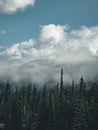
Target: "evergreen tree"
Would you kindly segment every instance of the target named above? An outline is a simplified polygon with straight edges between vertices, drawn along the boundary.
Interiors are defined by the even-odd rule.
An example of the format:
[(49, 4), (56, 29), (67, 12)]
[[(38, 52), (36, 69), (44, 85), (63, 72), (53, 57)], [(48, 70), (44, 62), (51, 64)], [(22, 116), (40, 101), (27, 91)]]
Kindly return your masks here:
[(96, 123), (96, 117), (95, 119), (96, 115), (96, 112), (94, 100), (93, 95), (89, 106), (89, 128), (87, 129), (92, 130), (96, 130), (96, 125), (97, 121)]
[(79, 89), (80, 93), (80, 99), (78, 100), (77, 98), (77, 103), (76, 108), (74, 120), (73, 130), (87, 130), (88, 128), (88, 102), (86, 98), (85, 99), (85, 94), (84, 94), (86, 90), (85, 91), (86, 87), (85, 89), (84, 85), (85, 87), (83, 78), (81, 78), (80, 83), (80, 91)]
[(48, 118), (47, 119), (48, 115), (48, 107), (46, 106), (48, 106), (47, 102), (48, 104), (47, 99), (47, 95), (46, 88), (46, 84), (43, 89), (42, 94), (40, 98), (38, 109), (38, 110), (35, 122), (33, 125), (33, 130), (40, 130), (38, 129), (42, 130), (46, 130), (47, 126), (47, 122)]
[(5, 88), (4, 97), (4, 120), (6, 128), (4, 129), (9, 130), (13, 129), (11, 127), (12, 125), (11, 120), (12, 116), (11, 113), (11, 109), (12, 99), (11, 101), (12, 98), (10, 85), (8, 80)]
[(13, 93), (12, 106), (12, 111), (11, 109), (12, 113), (12, 130), (14, 129), (15, 130), (22, 130), (22, 120), (21, 115), (22, 117), (21, 113), (22, 115), (21, 110), (21, 108), (19, 103), (19, 99), (18, 90), (16, 87), (16, 90), (14, 94)]
[(53, 99), (52, 92), (50, 90), (49, 97), (48, 110), (48, 118), (47, 129), (45, 130), (54, 130), (54, 122), (53, 109)]

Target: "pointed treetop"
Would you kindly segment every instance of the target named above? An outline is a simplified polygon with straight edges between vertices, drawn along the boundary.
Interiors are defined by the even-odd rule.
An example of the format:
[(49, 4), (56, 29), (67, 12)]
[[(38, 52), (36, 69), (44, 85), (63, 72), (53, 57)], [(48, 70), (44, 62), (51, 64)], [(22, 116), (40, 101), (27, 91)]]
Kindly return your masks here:
[(60, 83), (62, 87), (63, 85), (63, 67), (61, 70), (61, 80)]
[(72, 81), (72, 87), (74, 87), (74, 78)]
[(9, 87), (10, 85), (9, 80), (7, 80), (6, 87)]
[(61, 68), (61, 72), (63, 72), (63, 68)]
[(80, 80), (83, 81), (84, 81), (83, 77), (82, 75)]

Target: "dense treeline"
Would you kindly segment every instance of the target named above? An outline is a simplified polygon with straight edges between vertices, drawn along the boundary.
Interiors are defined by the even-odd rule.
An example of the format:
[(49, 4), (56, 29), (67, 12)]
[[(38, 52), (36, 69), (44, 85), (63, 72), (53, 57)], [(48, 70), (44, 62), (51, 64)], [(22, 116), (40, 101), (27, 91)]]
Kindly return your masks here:
[(49, 88), (45, 85), (42, 89), (38, 89), (35, 85), (28, 85), (20, 87), (14, 87), (14, 89), (12, 89), (12, 85), (8, 82), (7, 81), (6, 85), (1, 84), (0, 87), (0, 129), (7, 130), (98, 130), (98, 122), (97, 124), (98, 118), (98, 87), (96, 84), (92, 84), (88, 90), (84, 81), (83, 77), (81, 77), (80, 82), (80, 83), (77, 87), (74, 83), (74, 81), (72, 81), (72, 85), (69, 87), (65, 87), (67, 86), (63, 84), (63, 69), (61, 69), (61, 76), (60, 85), (58, 82), (56, 86), (54, 86)]

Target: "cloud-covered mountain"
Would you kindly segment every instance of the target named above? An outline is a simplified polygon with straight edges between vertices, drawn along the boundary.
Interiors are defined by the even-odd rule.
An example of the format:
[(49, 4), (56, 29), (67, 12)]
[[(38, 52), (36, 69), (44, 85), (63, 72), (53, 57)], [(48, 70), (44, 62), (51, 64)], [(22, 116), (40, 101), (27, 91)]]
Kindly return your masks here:
[(49, 24), (51, 25), (40, 26), (40, 30), (39, 37), (36, 39), (30, 39), (26, 41), (19, 43), (13, 44), (12, 46), (8, 47), (0, 47), (0, 64), (1, 68), (0, 71), (0, 75), (1, 77), (5, 76), (11, 78), (15, 80), (26, 79), (30, 80), (33, 82), (47, 82), (53, 80), (58, 80), (59, 78), (60, 68), (64, 67), (64, 77), (65, 81), (69, 81), (75, 78), (76, 80), (80, 78), (81, 74), (85, 76), (87, 80), (95, 79), (96, 76), (98, 72), (98, 66), (97, 68), (98, 62), (98, 26), (89, 27), (83, 26), (82, 26), (78, 29), (72, 29), (66, 25), (63, 26), (59, 25)]

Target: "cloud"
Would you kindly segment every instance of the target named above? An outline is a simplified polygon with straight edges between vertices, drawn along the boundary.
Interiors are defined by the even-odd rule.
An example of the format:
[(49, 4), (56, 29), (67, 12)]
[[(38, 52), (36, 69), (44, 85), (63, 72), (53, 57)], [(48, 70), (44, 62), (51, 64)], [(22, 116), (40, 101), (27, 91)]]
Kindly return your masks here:
[(66, 25), (63, 26), (59, 25), (50, 24), (50, 25), (41, 26), (39, 36), (36, 40), (34, 39), (30, 39), (26, 41), (20, 43), (16, 43), (9, 47), (0, 50), (0, 66), (3, 66), (1, 70), (3, 71), (0, 74), (1, 77), (5, 75), (7, 75), (7, 77), (10, 77), (15, 80), (26, 79), (28, 79), (33, 82), (39, 82), (41, 83), (59, 79), (59, 71), (61, 67), (63, 67), (65, 72), (65, 78), (64, 76), (65, 81), (69, 81), (73, 78), (79, 79), (81, 75), (83, 75), (88, 79), (90, 80), (95, 78), (98, 73), (97, 64), (98, 66), (98, 26), (94, 26), (90, 27), (82, 26), (78, 29), (73, 30)]
[(43, 42), (54, 42), (55, 44), (59, 44), (58, 43), (63, 41), (61, 40), (64, 40), (66, 35), (65, 32), (65, 30), (69, 29), (68, 28), (67, 24), (66, 26), (62, 26), (58, 25), (57, 26), (53, 24), (49, 24), (51, 25), (40, 26), (41, 28), (40, 36), (40, 40)]
[(7, 31), (5, 30), (0, 30), (0, 35), (3, 35), (7, 33)]
[(17, 43), (11, 46), (10, 48), (6, 49), (6, 54), (9, 55), (11, 61), (13, 58), (14, 60), (17, 59), (27, 58), (28, 55), (29, 57), (32, 53), (32, 56), (35, 52), (36, 54), (36, 49), (34, 47), (35, 41), (31, 39), (29, 41), (25, 41), (20, 43)]
[(34, 6), (35, 0), (0, 0), (0, 13), (5, 13), (10, 14), (14, 13), (19, 10), (23, 10), (28, 6)]

